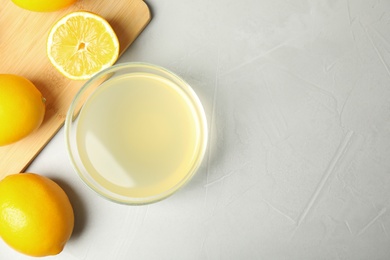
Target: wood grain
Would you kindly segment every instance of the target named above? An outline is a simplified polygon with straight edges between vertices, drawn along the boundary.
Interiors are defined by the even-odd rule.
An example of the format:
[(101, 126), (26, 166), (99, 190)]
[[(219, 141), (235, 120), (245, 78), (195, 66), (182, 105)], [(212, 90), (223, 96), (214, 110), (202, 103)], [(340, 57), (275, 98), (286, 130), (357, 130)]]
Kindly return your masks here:
[(46, 99), (46, 112), (44, 121), (39, 129), (25, 139), (11, 145), (0, 147), (0, 179), (9, 174), (23, 172), (30, 163), (62, 126), (69, 106), (74, 96), (85, 81), (73, 81), (62, 76), (51, 64), (46, 55), (46, 39), (52, 25), (63, 16), (72, 11), (85, 10), (99, 14), (110, 23), (117, 35), (120, 43), (120, 54), (122, 54), (142, 31), (150, 21), (151, 17), (149, 9), (142, 0), (118, 0), (112, 1), (80, 0), (70, 7), (56, 12), (46, 13), (33, 12), (19, 8), (9, 0), (0, 0), (0, 74), (8, 73), (21, 75), (32, 81), (41, 92)]

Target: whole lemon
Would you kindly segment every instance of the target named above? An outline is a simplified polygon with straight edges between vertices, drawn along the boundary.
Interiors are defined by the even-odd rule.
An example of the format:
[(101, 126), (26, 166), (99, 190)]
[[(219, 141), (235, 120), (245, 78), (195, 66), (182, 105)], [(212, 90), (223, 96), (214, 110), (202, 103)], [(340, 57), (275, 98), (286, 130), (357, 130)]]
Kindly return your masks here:
[(0, 183), (0, 235), (5, 242), (11, 247), (20, 252), (30, 256), (42, 256), (55, 255), (61, 252), (65, 244), (71, 236), (74, 225), (74, 215), (72, 207), (66, 194), (60, 186), (49, 178), (33, 173), (21, 173), (7, 176)]
[(10, 74), (0, 74), (0, 146), (11, 144), (25, 137), (38, 128), (41, 124), (43, 120), (45, 112), (45, 100), (39, 90), (27, 79), (21, 76)]
[(47, 12), (56, 11), (62, 9), (71, 5), (77, 1), (75, 0), (12, 0), (15, 4), (25, 9), (33, 11), (42, 12)]

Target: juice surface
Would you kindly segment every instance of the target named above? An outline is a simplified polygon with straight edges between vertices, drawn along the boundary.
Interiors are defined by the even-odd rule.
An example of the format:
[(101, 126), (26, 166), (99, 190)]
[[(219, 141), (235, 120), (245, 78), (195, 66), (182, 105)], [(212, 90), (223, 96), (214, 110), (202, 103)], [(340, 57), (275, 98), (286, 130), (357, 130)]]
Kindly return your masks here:
[(192, 167), (199, 147), (199, 139), (200, 127), (193, 104), (181, 89), (170, 81), (158, 76), (142, 73), (136, 73), (117, 77), (104, 82), (87, 100), (80, 113), (77, 128), (77, 144), (81, 160), (90, 174), (100, 185), (113, 192), (136, 198), (155, 195), (171, 188), (183, 179)]

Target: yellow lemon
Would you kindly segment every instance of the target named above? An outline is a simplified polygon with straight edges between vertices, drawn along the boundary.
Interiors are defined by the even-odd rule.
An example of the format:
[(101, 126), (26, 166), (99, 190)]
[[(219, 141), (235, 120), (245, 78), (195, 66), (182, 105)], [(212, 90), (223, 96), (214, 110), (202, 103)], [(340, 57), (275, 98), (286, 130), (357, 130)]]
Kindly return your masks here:
[(60, 186), (49, 178), (33, 173), (21, 173), (7, 176), (0, 183), (0, 237), (11, 247), (20, 252), (30, 256), (42, 256), (55, 255), (61, 252), (64, 246), (69, 239), (72, 233), (74, 225), (74, 215), (72, 207), (66, 194)]
[(50, 31), (47, 42), (47, 54), (51, 62), (62, 74), (71, 79), (78, 80), (90, 79), (93, 75), (115, 63), (119, 54), (119, 41), (114, 31), (108, 22), (103, 18), (96, 14), (84, 11), (77, 11), (67, 15), (56, 22)]
[(12, 0), (15, 4), (22, 8), (33, 11), (42, 12), (47, 12), (56, 11), (62, 9), (71, 5), (77, 1), (75, 0)]
[(0, 74), (0, 146), (10, 144), (19, 140), (25, 137), (37, 129), (41, 124), (43, 120), (45, 112), (45, 100), (39, 90), (27, 79), (21, 76), (10, 74)]

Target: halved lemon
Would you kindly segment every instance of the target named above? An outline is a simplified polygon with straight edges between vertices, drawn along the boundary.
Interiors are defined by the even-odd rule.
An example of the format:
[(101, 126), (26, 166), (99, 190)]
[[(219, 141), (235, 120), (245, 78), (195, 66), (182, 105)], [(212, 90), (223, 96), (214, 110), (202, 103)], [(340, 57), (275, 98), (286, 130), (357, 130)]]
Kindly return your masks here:
[(83, 80), (88, 79), (100, 71), (114, 64), (118, 58), (119, 52), (119, 41), (114, 31), (108, 22), (102, 17), (93, 13), (85, 11), (77, 11), (66, 15), (54, 24), (48, 36), (47, 45), (47, 54), (52, 64), (65, 76), (71, 79), (78, 80)]

